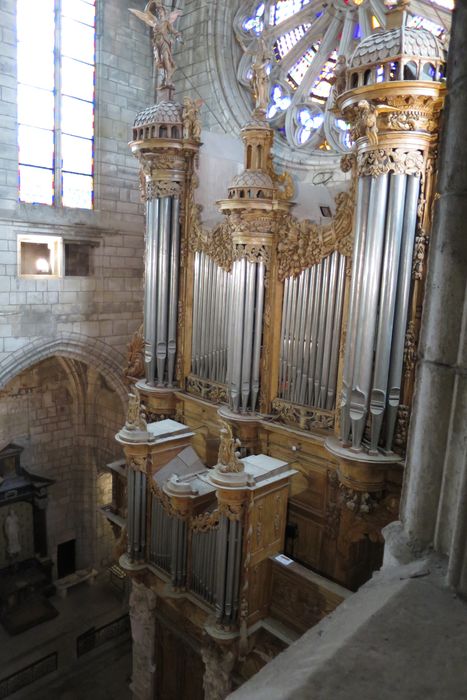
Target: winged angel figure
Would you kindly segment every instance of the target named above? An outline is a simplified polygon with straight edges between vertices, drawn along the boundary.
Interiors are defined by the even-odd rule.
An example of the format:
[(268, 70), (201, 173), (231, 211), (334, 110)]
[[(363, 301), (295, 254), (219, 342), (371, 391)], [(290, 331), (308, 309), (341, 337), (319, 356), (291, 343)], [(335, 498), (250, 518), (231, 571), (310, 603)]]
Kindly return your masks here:
[(163, 79), (161, 87), (168, 88), (173, 88), (172, 77), (175, 70), (175, 64), (173, 58), (173, 44), (175, 40), (181, 37), (181, 33), (174, 28), (174, 23), (182, 13), (178, 10), (169, 11), (163, 4), (161, 0), (150, 0), (145, 7), (143, 12), (135, 9), (130, 9), (130, 12), (140, 19), (152, 29), (152, 37), (154, 56), (157, 68), (163, 70)]

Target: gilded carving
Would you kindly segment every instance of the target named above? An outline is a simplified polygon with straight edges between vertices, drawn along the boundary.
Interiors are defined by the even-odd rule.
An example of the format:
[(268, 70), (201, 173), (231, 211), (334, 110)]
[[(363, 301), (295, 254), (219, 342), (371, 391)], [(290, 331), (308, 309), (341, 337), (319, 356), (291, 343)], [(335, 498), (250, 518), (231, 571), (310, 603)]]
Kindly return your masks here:
[(410, 416), (410, 408), (406, 405), (400, 404), (398, 408), (394, 438), (394, 444), (401, 452), (405, 448), (407, 444), (408, 428)]
[(154, 181), (152, 180), (146, 183), (146, 198), (147, 200), (169, 196), (180, 197), (182, 190), (182, 185), (178, 182), (167, 180), (160, 180)]
[(263, 263), (267, 267), (269, 266), (271, 254), (269, 246), (249, 244), (236, 244), (234, 250), (234, 260), (239, 260), (245, 258), (248, 262), (257, 263)]
[(211, 258), (218, 266), (227, 271), (231, 271), (233, 260), (232, 224), (229, 216), (210, 231), (205, 231), (202, 226), (201, 221), (201, 215), (202, 207), (195, 203), (193, 195), (191, 197), (188, 206), (189, 227), (188, 238), (189, 249), (193, 252), (202, 252)]
[(227, 422), (221, 419), (220, 442), (218, 456), (218, 463), (216, 468), (219, 472), (226, 473), (236, 473), (244, 471), (244, 464), (240, 461), (238, 448), (241, 446), (240, 440), (234, 438), (230, 424)]
[(135, 471), (139, 471), (146, 474), (147, 461), (145, 455), (139, 456), (132, 455), (128, 458), (127, 463), (128, 467)]
[(226, 516), (230, 520), (242, 520), (244, 513), (244, 507), (242, 503), (238, 503), (234, 504), (231, 503), (221, 502), (218, 508), (220, 514)]
[[(335, 198), (336, 212), (332, 222), (326, 226), (320, 226), (308, 220), (300, 221), (295, 217), (289, 214), (282, 214), (278, 228), (282, 232), (277, 245), (277, 263), (279, 280), (283, 280), (289, 276), (297, 276), (305, 269), (319, 263), (324, 258), (336, 251), (345, 256), (351, 256), (353, 247), (354, 186), (349, 191), (339, 193)], [(350, 162), (346, 159), (345, 166)]]
[(341, 500), (343, 505), (349, 510), (358, 515), (366, 515), (372, 512), (377, 508), (379, 501), (375, 496), (375, 494), (371, 494), (367, 492), (360, 492), (352, 489), (341, 484), (340, 488), (341, 490)]
[(357, 168), (359, 176), (370, 176), (375, 177), (392, 172), (398, 174), (417, 175), (421, 175), (424, 169), (425, 162), (423, 153), (418, 150), (412, 150), (404, 148), (381, 148), (370, 151), (357, 154)]
[(186, 391), (191, 394), (204, 398), (216, 404), (224, 403), (223, 404), (228, 403), (228, 390), (227, 385), (222, 384), (209, 380), (205, 380), (190, 374), (186, 380)]
[(415, 321), (411, 319), (408, 325), (405, 338), (404, 351), (404, 374), (406, 378), (412, 375), (414, 370), (417, 358), (417, 338)]
[(218, 509), (211, 512), (206, 512), (199, 515), (195, 516), (190, 519), (190, 526), (191, 530), (198, 532), (207, 532), (218, 527), (220, 514)]
[(273, 420), (283, 424), (296, 426), (303, 430), (312, 430), (331, 431), (334, 427), (334, 412), (325, 410), (296, 405), (282, 399), (275, 398), (272, 403)]
[(138, 330), (134, 334), (128, 346), (127, 357), (127, 366), (124, 371), (124, 373), (127, 378), (138, 379), (143, 378), (145, 374), (144, 359), (144, 348), (145, 344), (144, 337), (143, 325), (142, 323)]

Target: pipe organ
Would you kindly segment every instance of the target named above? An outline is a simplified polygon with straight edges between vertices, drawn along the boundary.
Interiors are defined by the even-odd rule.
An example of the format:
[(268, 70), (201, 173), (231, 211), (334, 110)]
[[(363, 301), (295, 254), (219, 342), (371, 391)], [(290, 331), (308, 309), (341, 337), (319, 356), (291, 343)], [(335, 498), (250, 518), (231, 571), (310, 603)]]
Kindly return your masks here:
[[(354, 150), (342, 157), (341, 167), (349, 176), (348, 190), (337, 193), (333, 221), (324, 227), (292, 215), (294, 189), (289, 173), (276, 174), (272, 159), (273, 131), (266, 121), (266, 106), (258, 95), (256, 108), (241, 133), (245, 148), (244, 170), (232, 180), (226, 198), (217, 202), (222, 219), (211, 231), (204, 230), (196, 200), (196, 164), (201, 132), (195, 103), (186, 97), (183, 107), (172, 100), (172, 88), (161, 87), (157, 103), (137, 116), (130, 146), (141, 165), (141, 187), (147, 213), (144, 306), (144, 326), (130, 349), (132, 391), (127, 425), (117, 434), (126, 455), (128, 478), (127, 550), (120, 563), (130, 575), (150, 586), (181, 620), (188, 616), (194, 628), (227, 645), (238, 661), (254, 643), (255, 625), (271, 614), (271, 568), (278, 551), (354, 591), (382, 563), (382, 527), (396, 519), (412, 397), (434, 182), (439, 117), (443, 102), (444, 47), (426, 30), (405, 27), (401, 8), (389, 12), (389, 30), (363, 38), (333, 91), (336, 108), (349, 125)], [(291, 576), (298, 588), (286, 596), (292, 618), (299, 621), (313, 608), (320, 618), (330, 611), (326, 595), (311, 593), (299, 574)], [(433, 80), (405, 80), (404, 64), (417, 52), (416, 61), (434, 65)]]
[(343, 308), (345, 281), (345, 257), (336, 251), (315, 265), (302, 271), (297, 277), (286, 277), (284, 284), (283, 303), (281, 325), (281, 337), (279, 397), (297, 404), (332, 410), (335, 406), (340, 334)]

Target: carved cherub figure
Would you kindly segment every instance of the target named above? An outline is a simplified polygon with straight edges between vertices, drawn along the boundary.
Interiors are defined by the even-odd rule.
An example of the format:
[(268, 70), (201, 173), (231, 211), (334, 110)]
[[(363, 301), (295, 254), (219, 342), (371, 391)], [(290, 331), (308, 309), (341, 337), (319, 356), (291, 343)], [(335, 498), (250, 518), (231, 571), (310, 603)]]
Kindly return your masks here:
[(156, 67), (163, 71), (163, 78), (161, 87), (169, 88), (173, 87), (172, 81), (172, 77), (175, 70), (175, 63), (173, 59), (173, 42), (182, 36), (175, 28), (174, 23), (182, 13), (179, 9), (170, 11), (162, 4), (162, 0), (151, 0), (146, 5), (143, 12), (132, 8), (130, 11), (152, 29), (152, 37), (154, 56)]

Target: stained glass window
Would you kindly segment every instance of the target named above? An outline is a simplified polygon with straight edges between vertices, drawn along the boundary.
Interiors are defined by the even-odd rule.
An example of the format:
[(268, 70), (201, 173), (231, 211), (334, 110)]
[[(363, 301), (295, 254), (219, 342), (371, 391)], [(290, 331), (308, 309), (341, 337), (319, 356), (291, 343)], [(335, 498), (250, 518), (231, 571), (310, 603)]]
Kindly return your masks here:
[(95, 0), (42, 0), (36, 3), (29, 0), (17, 0), (18, 119), (19, 177), (19, 199), (24, 202), (85, 208), (90, 209), (93, 205), (94, 96), (95, 56)]

